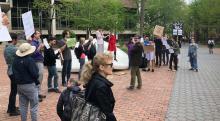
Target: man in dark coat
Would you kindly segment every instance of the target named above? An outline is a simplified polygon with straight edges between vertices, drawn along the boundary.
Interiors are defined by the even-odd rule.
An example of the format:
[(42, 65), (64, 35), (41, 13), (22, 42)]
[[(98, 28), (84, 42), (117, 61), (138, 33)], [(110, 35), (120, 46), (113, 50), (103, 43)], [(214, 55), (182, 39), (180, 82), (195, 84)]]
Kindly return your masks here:
[(130, 57), (131, 61), (130, 59), (131, 64), (130, 62), (131, 66), (131, 79), (130, 86), (126, 89), (131, 90), (133, 90), (134, 89), (136, 76), (137, 76), (138, 85), (137, 88), (140, 89), (141, 89), (142, 85), (142, 81), (140, 73), (139, 67), (142, 61), (143, 46), (142, 45), (140, 42), (140, 38), (139, 37), (135, 37), (134, 40), (135, 45), (133, 47), (131, 51), (131, 59)]

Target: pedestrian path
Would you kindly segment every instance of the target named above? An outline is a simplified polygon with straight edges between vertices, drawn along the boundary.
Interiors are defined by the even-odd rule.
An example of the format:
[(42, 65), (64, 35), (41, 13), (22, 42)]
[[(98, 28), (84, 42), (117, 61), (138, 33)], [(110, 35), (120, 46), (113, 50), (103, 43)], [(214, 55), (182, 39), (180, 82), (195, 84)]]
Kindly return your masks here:
[(169, 103), (168, 110), (164, 121), (220, 121), (220, 52), (215, 50), (213, 55), (208, 54), (208, 49), (204, 46), (199, 48), (198, 53), (198, 64), (199, 72), (196, 72), (188, 70), (190, 68), (187, 55), (187, 48), (185, 47), (181, 49), (181, 53), (179, 61), (179, 69), (176, 74), (174, 85)]

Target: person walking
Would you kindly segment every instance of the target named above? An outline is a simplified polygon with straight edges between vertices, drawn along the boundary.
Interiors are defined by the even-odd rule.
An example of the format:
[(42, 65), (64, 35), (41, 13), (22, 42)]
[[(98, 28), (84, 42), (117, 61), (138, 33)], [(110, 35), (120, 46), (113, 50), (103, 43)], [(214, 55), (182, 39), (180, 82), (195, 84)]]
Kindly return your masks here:
[(42, 51), (44, 47), (43, 43), (40, 42), (40, 38), (41, 34), (39, 31), (35, 31), (33, 35), (32, 33), (31, 39), (32, 37), (31, 45), (36, 47), (36, 49), (34, 53), (32, 54), (32, 58), (33, 58), (39, 70), (39, 77), (38, 79), (40, 83), (39, 90), (38, 88), (39, 94), (38, 92), (39, 96), (39, 101), (42, 102), (43, 98), (46, 98), (46, 95), (40, 94), (42, 93), (41, 91), (41, 87), (43, 79), (43, 75), (44, 67), (43, 63), (44, 59), (42, 52)]
[(198, 72), (197, 57), (198, 44), (196, 44), (194, 39), (193, 37), (189, 46), (188, 53), (188, 55), (191, 67), (189, 70), (192, 70)]
[(10, 34), (10, 35), (12, 39), (12, 41), (8, 41), (9, 45), (6, 45), (5, 49), (4, 50), (4, 56), (6, 63), (8, 66), (7, 72), (8, 76), (10, 79), (10, 90), (9, 101), (8, 106), (7, 113), (9, 113), (9, 116), (15, 116), (20, 115), (20, 113), (18, 109), (20, 108), (16, 107), (16, 102), (17, 88), (16, 79), (15, 81), (14, 75), (12, 71), (12, 66), (14, 59), (16, 56), (17, 46), (16, 48), (17, 40), (17, 34), (13, 33)]
[(38, 95), (38, 87), (40, 83), (38, 77), (39, 79), (39, 70), (34, 60), (31, 56), (31, 54), (36, 50), (36, 46), (32, 46), (28, 43), (24, 43), (22, 44), (21, 44), (16, 52), (17, 57), (15, 58), (13, 63), (12, 66), (13, 66), (12, 71), (16, 81), (17, 85), (17, 89), (19, 96), (19, 105), (21, 116), (21, 121), (27, 121), (27, 113), (29, 104), (30, 102), (30, 112), (32, 121), (38, 121), (38, 108), (39, 104)]
[(209, 54), (213, 54), (213, 49), (215, 45), (215, 41), (213, 39), (209, 39), (208, 42)]
[(115, 99), (111, 88), (113, 85), (113, 83), (108, 80), (107, 77), (108, 75), (112, 75), (112, 70), (113, 64), (112, 60), (113, 60), (112, 54), (108, 53), (97, 53), (92, 62), (89, 62), (85, 64), (81, 73), (80, 83), (81, 81), (85, 86), (85, 99), (92, 104), (93, 104), (99, 108), (106, 116), (106, 121), (116, 121), (116, 118), (113, 112), (115, 104)]
[(134, 40), (134, 45), (131, 51), (131, 59), (130, 57), (131, 61), (130, 59), (131, 63), (131, 79), (130, 86), (126, 89), (131, 90), (133, 90), (134, 89), (136, 77), (137, 77), (138, 86), (136, 87), (139, 89), (141, 89), (142, 85), (142, 81), (140, 72), (139, 67), (141, 65), (142, 59), (143, 47), (141, 43), (140, 42), (140, 37), (135, 37)]
[[(45, 47), (44, 50), (44, 65), (47, 66), (48, 72), (48, 82), (47, 84), (48, 88), (48, 92), (53, 92), (60, 93), (61, 91), (59, 90), (58, 83), (58, 76), (56, 66), (56, 59), (58, 59), (58, 57), (61, 52), (61, 50), (59, 49), (57, 54), (55, 54), (53, 47), (56, 43), (56, 38), (52, 37), (49, 37), (48, 42), (50, 47), (48, 48)], [(54, 85), (52, 88), (52, 80)]]

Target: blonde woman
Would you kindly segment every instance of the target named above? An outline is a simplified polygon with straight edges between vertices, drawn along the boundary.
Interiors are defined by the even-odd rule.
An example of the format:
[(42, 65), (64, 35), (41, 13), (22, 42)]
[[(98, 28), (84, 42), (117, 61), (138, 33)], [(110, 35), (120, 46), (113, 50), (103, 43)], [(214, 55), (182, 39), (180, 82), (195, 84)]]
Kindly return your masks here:
[(111, 87), (113, 86), (112, 82), (111, 82), (106, 78), (108, 75), (112, 75), (112, 68), (113, 64), (112, 62), (113, 58), (111, 54), (109, 53), (97, 53), (92, 62), (89, 62), (85, 64), (81, 73), (81, 76), (80, 81), (84, 83), (85, 87), (85, 99), (89, 102), (95, 105), (100, 108), (100, 109), (106, 116), (106, 121), (116, 121), (116, 117), (114, 115), (113, 111), (115, 103), (115, 101)]

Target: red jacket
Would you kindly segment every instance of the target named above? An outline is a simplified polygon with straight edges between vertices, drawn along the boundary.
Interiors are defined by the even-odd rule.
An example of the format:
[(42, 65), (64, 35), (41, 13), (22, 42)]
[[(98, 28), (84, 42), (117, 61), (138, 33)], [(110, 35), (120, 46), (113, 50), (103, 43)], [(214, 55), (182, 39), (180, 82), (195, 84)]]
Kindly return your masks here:
[(108, 51), (116, 51), (116, 36), (114, 35), (110, 35), (109, 38), (109, 42), (108, 40), (109, 44), (108, 47)]

